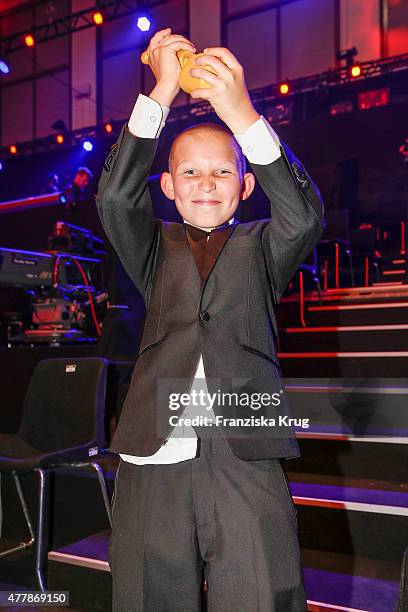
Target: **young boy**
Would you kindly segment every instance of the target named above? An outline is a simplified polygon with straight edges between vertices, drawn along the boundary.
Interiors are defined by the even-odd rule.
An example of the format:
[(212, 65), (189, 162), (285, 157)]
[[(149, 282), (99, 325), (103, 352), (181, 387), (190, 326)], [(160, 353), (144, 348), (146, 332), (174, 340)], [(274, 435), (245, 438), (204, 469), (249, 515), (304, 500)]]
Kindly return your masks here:
[[(173, 200), (184, 222), (180, 224), (154, 218), (147, 181), (160, 133), (177, 92), (180, 67), (176, 54), (181, 49), (196, 51), (191, 42), (167, 29), (154, 34), (149, 46), (149, 62), (157, 83), (149, 97), (140, 95), (130, 118), (105, 162), (97, 199), (98, 212), (106, 232), (129, 275), (144, 298), (147, 312), (140, 351), (118, 427), (109, 450), (121, 454), (115, 485), (110, 562), (113, 579), (113, 612), (197, 612), (201, 610), (203, 577), (210, 612), (305, 612), (306, 605), (297, 532), (297, 517), (280, 460), (300, 455), (293, 429), (237, 424), (232, 417), (254, 415), (260, 406), (223, 405), (219, 392), (259, 398), (262, 393), (271, 395), (280, 389), (274, 310), (293, 274), (315, 245), (323, 230), (323, 205), (318, 190), (304, 168), (251, 103), (240, 64), (227, 48), (210, 48), (190, 74), (204, 78), (212, 87), (194, 91), (192, 97), (207, 100), (227, 128), (212, 123), (193, 127), (177, 137), (171, 149), (168, 172), (161, 174), (161, 187), (167, 197)], [(245, 171), (244, 153), (271, 204), (272, 218), (240, 224), (234, 216), (240, 201), (248, 198), (254, 187), (254, 174)], [(180, 393), (190, 393), (203, 389), (218, 400), (206, 404), (203, 412), (212, 416), (213, 425), (187, 423), (181, 429), (172, 417), (184, 416)], [(261, 413), (278, 417), (288, 414), (284, 399), (280, 404)], [(170, 407), (170, 399), (179, 398), (181, 406)], [(204, 70), (199, 64), (211, 65), (217, 74)], [(179, 394), (168, 394), (177, 387)]]

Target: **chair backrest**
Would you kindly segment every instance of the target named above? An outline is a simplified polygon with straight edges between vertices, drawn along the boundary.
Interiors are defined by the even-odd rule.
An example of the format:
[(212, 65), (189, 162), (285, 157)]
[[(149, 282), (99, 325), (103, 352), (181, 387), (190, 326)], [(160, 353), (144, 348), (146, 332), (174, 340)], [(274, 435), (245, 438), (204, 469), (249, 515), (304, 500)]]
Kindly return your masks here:
[(47, 359), (39, 362), (32, 375), (24, 401), (22, 417), (18, 435), (34, 448), (46, 452), (52, 452), (84, 447), (103, 449), (105, 445), (104, 419), (108, 360), (101, 358), (93, 357)]

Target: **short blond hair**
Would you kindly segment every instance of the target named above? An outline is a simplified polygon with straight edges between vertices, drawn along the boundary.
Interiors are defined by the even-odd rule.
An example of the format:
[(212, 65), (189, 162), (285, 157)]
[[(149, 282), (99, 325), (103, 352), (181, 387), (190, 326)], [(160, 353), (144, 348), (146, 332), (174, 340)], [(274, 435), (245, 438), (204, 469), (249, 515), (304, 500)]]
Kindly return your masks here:
[(246, 160), (239, 145), (230, 130), (220, 124), (208, 122), (206, 123), (196, 124), (187, 128), (175, 137), (172, 143), (168, 159), (168, 166), (169, 172), (172, 172), (174, 153), (177, 143), (186, 134), (193, 135), (196, 133), (200, 133), (205, 132), (221, 134), (228, 136), (232, 143), (236, 152), (237, 164), (241, 177), (246, 173)]

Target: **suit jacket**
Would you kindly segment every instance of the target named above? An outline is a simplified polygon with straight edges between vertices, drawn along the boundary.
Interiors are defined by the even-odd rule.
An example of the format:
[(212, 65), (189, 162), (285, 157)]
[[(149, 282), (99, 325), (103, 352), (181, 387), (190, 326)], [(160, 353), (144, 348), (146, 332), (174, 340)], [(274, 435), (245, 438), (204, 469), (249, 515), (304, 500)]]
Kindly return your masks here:
[[(147, 181), (158, 140), (135, 137), (124, 126), (105, 163), (96, 198), (98, 212), (105, 231), (130, 277), (144, 299), (147, 311), (139, 353), (117, 429), (110, 447), (112, 452), (146, 456), (154, 454), (171, 434), (170, 414), (181, 416), (183, 407), (171, 414), (168, 405), (168, 392), (189, 392), (201, 353), (209, 393), (238, 393), (240, 400), (230, 405), (213, 405), (214, 414), (227, 419), (265, 416), (278, 422), (280, 416), (291, 415), (285, 393), (280, 394), (280, 405), (261, 409), (262, 413), (240, 403), (248, 395), (267, 393), (271, 396), (282, 389), (280, 367), (276, 350), (277, 331), (275, 309), (290, 279), (318, 241), (324, 228), (322, 199), (318, 189), (303, 166), (286, 145), (281, 143), (281, 158), (268, 165), (251, 164), (254, 173), (271, 204), (271, 218), (233, 225), (213, 265), (202, 284), (187, 237), (184, 224), (169, 222), (154, 217)], [(221, 431), (235, 456), (247, 460), (297, 457), (300, 453), (293, 428), (289, 426), (270, 426), (228, 421), (228, 425), (220, 424)]]

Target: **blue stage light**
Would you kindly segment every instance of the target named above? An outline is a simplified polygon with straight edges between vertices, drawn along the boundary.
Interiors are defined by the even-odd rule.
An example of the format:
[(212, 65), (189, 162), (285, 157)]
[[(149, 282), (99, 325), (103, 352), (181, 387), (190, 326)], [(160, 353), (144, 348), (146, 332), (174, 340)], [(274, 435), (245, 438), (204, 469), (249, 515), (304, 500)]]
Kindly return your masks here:
[(0, 162), (0, 171), (4, 170), (3, 169), (3, 165), (1, 161)]
[(10, 72), (10, 68), (8, 63), (3, 59), (1, 59), (0, 62), (0, 72), (3, 74), (7, 74)]
[(93, 150), (93, 143), (88, 140), (87, 140), (83, 142), (83, 145), (82, 145), (85, 151), (89, 152)]
[(145, 16), (141, 16), (143, 17), (139, 17), (137, 21), (137, 25), (140, 30), (144, 32), (148, 31), (150, 28), (151, 23), (149, 19)]

